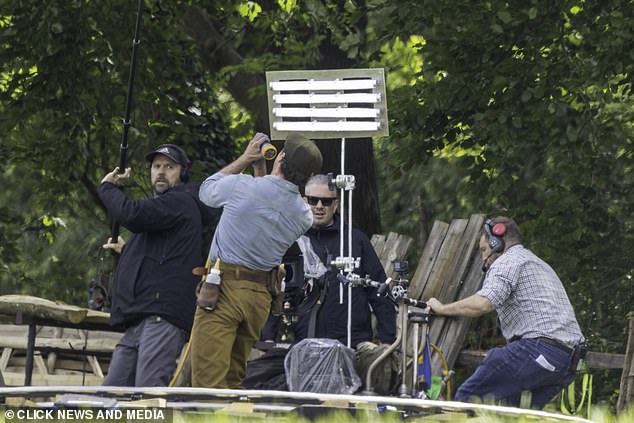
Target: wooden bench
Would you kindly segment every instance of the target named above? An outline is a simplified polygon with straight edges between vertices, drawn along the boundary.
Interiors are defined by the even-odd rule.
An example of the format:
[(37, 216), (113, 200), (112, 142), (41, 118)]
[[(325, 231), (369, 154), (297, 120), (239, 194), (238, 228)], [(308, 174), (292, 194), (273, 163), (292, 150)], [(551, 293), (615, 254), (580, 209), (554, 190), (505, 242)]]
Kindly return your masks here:
[(83, 385), (100, 385), (115, 346), (121, 335), (121, 328), (112, 328), (109, 324), (109, 314), (31, 296), (13, 295), (0, 296), (0, 322), (5, 324), (0, 326), (0, 371), (6, 384), (11, 385)]

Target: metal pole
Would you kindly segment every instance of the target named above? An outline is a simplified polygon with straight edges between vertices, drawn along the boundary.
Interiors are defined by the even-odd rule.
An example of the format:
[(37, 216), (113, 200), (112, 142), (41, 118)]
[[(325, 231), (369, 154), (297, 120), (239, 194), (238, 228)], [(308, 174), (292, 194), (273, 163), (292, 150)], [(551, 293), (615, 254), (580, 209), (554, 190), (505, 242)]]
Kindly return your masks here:
[[(348, 193), (348, 256), (352, 258), (352, 194), (353, 190), (349, 190)], [(352, 284), (348, 284), (348, 289), (348, 347), (352, 346), (351, 345), (351, 330), (352, 322), (351, 324), (352, 316), (352, 293), (353, 291)]]
[(26, 353), (25, 374), (25, 380), (24, 385), (29, 387), (32, 383), (32, 376), (34, 364), (34, 353), (36, 334), (36, 327), (35, 323), (31, 322), (28, 326), (28, 330), (27, 349)]
[(399, 312), (401, 319), (401, 331), (402, 335), (401, 342), (401, 362), (402, 382), (399, 391), (400, 397), (403, 398), (408, 397), (407, 390), (407, 379), (406, 375), (407, 369), (407, 344), (408, 306), (404, 303), (402, 298), (400, 298), (401, 303), (399, 306)]
[[(341, 197), (340, 218), (340, 257), (346, 257), (351, 256), (351, 238), (348, 239), (348, 247), (347, 256), (344, 255), (344, 249), (345, 237), (344, 231), (345, 227), (344, 225), (346, 205), (345, 190), (345, 183), (341, 188), (340, 199)], [(351, 349), (351, 330), (352, 298), (351, 300), (352, 292), (352, 287), (350, 283), (347, 288), (348, 297), (347, 300), (347, 347)], [(341, 137), (341, 162), (340, 167), (341, 171), (341, 175), (345, 175), (345, 138)], [(340, 282), (340, 305), (343, 300), (343, 286)], [(351, 222), (348, 221), (349, 231), (351, 228)], [(351, 207), (349, 203), (347, 207)], [(339, 272), (343, 273), (343, 269)]]
[[(124, 112), (122, 141), (120, 147), (120, 154), (118, 167), (120, 173), (124, 173), (127, 164), (128, 142), (128, 135), (131, 124), (130, 116), (132, 104), (134, 80), (136, 71), (137, 52), (140, 41), (139, 37), (141, 21), (141, 17), (143, 0), (139, 0), (138, 5), (134, 36), (132, 48), (132, 53), (129, 74), (125, 108)], [(111, 236), (112, 242), (116, 243), (119, 235), (119, 222), (113, 221)]]
[(418, 350), (419, 346), (418, 341), (419, 331), (419, 327), (417, 323), (413, 323), (412, 350), (414, 355), (413, 359), (412, 370), (412, 385), (410, 393), (411, 396), (414, 397), (416, 396), (416, 390), (418, 379), (418, 355), (419, 357)]

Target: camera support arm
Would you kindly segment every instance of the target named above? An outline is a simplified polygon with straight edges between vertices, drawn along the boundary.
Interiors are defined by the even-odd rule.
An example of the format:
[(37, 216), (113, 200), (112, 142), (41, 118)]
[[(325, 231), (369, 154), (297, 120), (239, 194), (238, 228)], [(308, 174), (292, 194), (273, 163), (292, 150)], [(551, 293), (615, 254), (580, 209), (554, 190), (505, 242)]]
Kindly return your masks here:
[[(387, 294), (390, 299), (398, 305), (399, 328), (396, 340), (369, 366), (366, 378), (366, 389), (363, 394), (374, 395), (372, 388), (372, 374), (378, 365), (400, 346), (401, 350), (401, 383), (399, 390), (399, 397), (420, 397), (425, 398), (425, 393), (418, 390), (418, 356), (425, 346), (429, 326), (430, 310), (426, 303), (408, 296), (408, 289), (409, 281), (402, 276), (407, 270), (406, 262), (394, 264), (399, 276), (394, 280), (390, 278), (378, 288), (382, 295)], [(411, 385), (408, 386), (407, 378), (408, 328), (409, 323), (413, 325), (412, 348), (413, 359), (412, 363), (413, 367)], [(349, 284), (356, 283), (366, 286), (371, 286), (379, 283), (368, 278), (356, 277)], [(394, 286), (388, 291), (389, 285), (394, 282)], [(424, 339), (420, 344), (419, 339)]]

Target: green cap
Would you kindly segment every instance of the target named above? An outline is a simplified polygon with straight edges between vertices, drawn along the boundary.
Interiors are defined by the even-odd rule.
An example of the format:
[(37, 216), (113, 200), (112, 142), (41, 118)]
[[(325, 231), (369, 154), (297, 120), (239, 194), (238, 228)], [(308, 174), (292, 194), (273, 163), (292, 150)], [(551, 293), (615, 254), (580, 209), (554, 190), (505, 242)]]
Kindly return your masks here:
[(321, 170), (323, 159), (320, 150), (313, 141), (298, 133), (292, 133), (287, 136), (284, 146), (285, 158), (290, 169), (296, 173), (303, 181), (307, 180), (312, 174), (318, 174)]

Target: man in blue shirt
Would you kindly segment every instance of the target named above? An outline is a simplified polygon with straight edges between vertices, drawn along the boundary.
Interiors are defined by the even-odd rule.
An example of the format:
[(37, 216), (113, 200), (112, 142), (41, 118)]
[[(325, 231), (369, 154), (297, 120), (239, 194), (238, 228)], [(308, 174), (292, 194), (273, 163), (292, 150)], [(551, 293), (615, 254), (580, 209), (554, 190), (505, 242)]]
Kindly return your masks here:
[[(249, 355), (268, 316), (272, 298), (266, 285), (281, 262), (284, 254), (297, 238), (307, 231), (313, 223), (310, 209), (301, 196), (299, 189), (313, 173), (319, 172), (322, 164), (321, 152), (313, 142), (298, 134), (289, 134), (282, 150), (275, 161), (270, 175), (266, 175), (265, 163), (260, 148), (269, 139), (265, 134), (257, 133), (239, 158), (203, 182), (199, 194), (201, 201), (212, 207), (223, 207), (223, 212), (214, 235), (209, 255), (213, 262), (219, 259), (222, 280), (218, 301), (211, 311), (197, 306), (192, 337), (192, 386), (220, 388), (240, 388)], [(248, 166), (253, 166), (255, 177), (241, 174)]]

